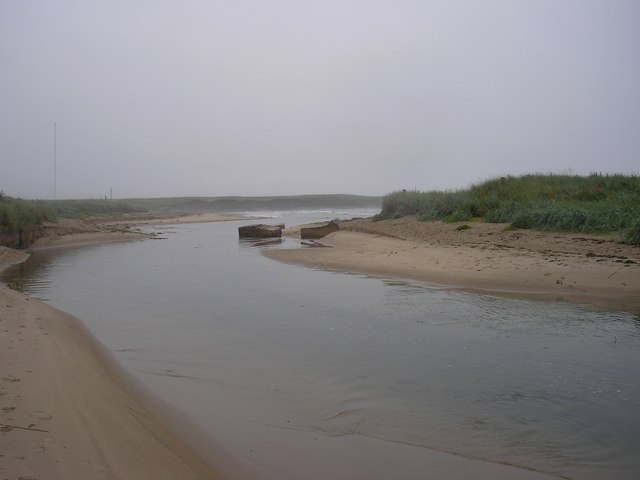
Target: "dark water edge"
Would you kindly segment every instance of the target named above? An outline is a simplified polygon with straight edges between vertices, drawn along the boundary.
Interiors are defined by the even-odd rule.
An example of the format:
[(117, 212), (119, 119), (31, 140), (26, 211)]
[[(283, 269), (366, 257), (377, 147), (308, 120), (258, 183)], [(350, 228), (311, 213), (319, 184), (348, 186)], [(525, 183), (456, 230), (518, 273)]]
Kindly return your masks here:
[[(203, 429), (205, 436), (250, 470), (252, 465), (283, 462), (269, 454), (257, 454), (269, 441), (243, 438), (242, 432), (254, 437), (275, 438), (274, 432), (311, 432), (326, 438), (357, 437), (379, 439), (398, 445), (426, 446), (471, 457), (512, 463), (574, 478), (638, 478), (640, 442), (640, 388), (636, 379), (640, 360), (639, 319), (621, 312), (602, 312), (565, 304), (511, 300), (439, 290), (418, 283), (362, 277), (285, 265), (263, 258), (258, 247), (237, 241), (237, 221), (226, 224), (183, 225), (164, 229), (165, 241), (97, 246), (36, 254), (29, 261), (2, 274), (2, 279), (83, 319), (89, 328), (147, 388)], [(282, 474), (276, 464), (272, 472)], [(292, 246), (287, 238), (282, 246)]]

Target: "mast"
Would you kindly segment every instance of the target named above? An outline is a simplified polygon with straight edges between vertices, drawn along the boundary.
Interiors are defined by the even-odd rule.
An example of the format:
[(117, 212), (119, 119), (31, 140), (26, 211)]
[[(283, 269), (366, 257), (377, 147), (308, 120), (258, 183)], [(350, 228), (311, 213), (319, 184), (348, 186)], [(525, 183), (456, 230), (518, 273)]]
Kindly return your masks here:
[(54, 199), (55, 201), (57, 198), (57, 143), (57, 125), (55, 121), (54, 124), (54, 154), (53, 177)]

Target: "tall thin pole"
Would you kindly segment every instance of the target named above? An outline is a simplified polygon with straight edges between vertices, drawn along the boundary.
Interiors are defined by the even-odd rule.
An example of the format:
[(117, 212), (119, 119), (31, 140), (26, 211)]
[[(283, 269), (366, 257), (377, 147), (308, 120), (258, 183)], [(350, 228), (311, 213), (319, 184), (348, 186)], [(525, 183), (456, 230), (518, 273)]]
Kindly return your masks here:
[(55, 121), (54, 123), (54, 169), (53, 174), (54, 200), (58, 199), (57, 198), (57, 125)]

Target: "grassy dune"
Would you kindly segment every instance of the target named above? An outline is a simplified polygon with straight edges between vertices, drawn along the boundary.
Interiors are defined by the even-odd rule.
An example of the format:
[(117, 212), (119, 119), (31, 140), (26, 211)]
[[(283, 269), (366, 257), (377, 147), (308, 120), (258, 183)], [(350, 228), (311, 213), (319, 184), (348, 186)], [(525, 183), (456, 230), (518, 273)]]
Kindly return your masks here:
[(8, 197), (0, 192), (0, 245), (3, 245), (15, 248), (27, 248), (29, 244), (41, 235), (41, 226), (44, 222), (57, 220), (54, 213), (45, 203), (38, 201), (27, 201)]
[(46, 204), (40, 201), (28, 201), (5, 196), (0, 193), (0, 228), (6, 231), (15, 232), (32, 228), (42, 224), (43, 222), (56, 220), (56, 216), (52, 209)]
[(409, 215), (416, 215), (422, 220), (465, 221), (477, 218), (494, 223), (508, 223), (514, 228), (592, 233), (605, 233), (620, 232), (622, 241), (631, 244), (640, 244), (640, 177), (635, 176), (594, 174), (589, 176), (549, 175), (536, 174), (517, 177), (503, 177), (490, 180), (463, 190), (451, 191), (400, 191), (389, 194), (383, 200), (382, 212), (375, 218), (380, 219)]

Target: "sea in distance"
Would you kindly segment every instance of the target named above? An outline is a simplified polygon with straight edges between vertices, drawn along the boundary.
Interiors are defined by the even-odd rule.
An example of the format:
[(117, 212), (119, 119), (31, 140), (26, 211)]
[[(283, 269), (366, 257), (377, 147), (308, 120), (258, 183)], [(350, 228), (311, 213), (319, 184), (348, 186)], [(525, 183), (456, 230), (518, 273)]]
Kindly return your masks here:
[[(331, 479), (421, 478), (420, 450), (430, 449), (493, 462), (505, 462), (569, 479), (640, 479), (640, 318), (628, 313), (603, 311), (565, 303), (516, 300), (447, 290), (434, 285), (289, 265), (263, 257), (263, 248), (304, 248), (297, 239), (285, 238), (281, 244), (264, 246), (238, 239), (237, 228), (249, 221), (153, 227), (163, 239), (36, 251), (27, 262), (3, 271), (0, 279), (78, 317), (140, 387), (157, 410), (202, 455), (226, 475), (260, 479), (305, 478)], [(367, 211), (308, 211), (304, 212), (261, 212), (273, 223), (299, 224), (339, 217), (367, 216)]]

